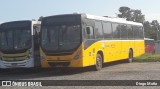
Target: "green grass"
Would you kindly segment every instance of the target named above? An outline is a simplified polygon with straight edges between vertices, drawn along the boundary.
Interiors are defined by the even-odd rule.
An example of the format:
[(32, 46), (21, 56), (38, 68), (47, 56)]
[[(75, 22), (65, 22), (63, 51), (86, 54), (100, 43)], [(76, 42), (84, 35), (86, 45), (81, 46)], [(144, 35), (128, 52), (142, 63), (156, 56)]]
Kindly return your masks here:
[(135, 57), (134, 60), (134, 62), (160, 62), (160, 54), (144, 54), (138, 57)]

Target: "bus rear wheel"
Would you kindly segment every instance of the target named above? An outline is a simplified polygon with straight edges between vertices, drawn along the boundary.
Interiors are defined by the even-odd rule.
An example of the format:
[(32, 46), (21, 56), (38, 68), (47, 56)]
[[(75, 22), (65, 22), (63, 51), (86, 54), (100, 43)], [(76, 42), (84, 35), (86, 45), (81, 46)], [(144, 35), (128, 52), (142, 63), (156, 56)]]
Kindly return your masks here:
[(133, 61), (133, 53), (131, 49), (129, 52), (129, 57), (127, 61), (128, 61), (128, 63), (134, 62)]
[(96, 57), (96, 66), (95, 64), (96, 68), (96, 71), (98, 71), (102, 69), (102, 63), (103, 65), (102, 61), (103, 63), (102, 59), (103, 60), (101, 55), (99, 54), (97, 54)]

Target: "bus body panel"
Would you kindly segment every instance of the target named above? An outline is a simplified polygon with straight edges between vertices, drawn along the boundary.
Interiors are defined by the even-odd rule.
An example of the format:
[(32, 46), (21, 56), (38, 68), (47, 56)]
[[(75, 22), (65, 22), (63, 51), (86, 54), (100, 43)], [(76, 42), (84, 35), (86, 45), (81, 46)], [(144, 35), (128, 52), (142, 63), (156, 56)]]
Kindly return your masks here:
[[(135, 57), (139, 56), (144, 53), (144, 46), (143, 42), (144, 44), (143, 40), (139, 41), (130, 40), (132, 41), (124, 40), (118, 40), (120, 41), (112, 40), (113, 41), (107, 40), (102, 40), (104, 41), (99, 41), (94, 43), (91, 45), (85, 50), (84, 51), (84, 60), (91, 61), (89, 62), (91, 63), (85, 62), (88, 63), (88, 65), (93, 65), (95, 64), (96, 54), (99, 52), (97, 51), (102, 51), (103, 53), (104, 58), (104, 62), (110, 62), (119, 60), (126, 59), (129, 57), (129, 50), (132, 49), (135, 54), (136, 55), (132, 55)], [(105, 43), (105, 45), (104, 43), (105, 47), (102, 46), (103, 42)], [(140, 45), (138, 46), (134, 46), (134, 42), (136, 45)], [(87, 66), (87, 64), (86, 65), (84, 66)], [(135, 51), (136, 49), (136, 53)], [(121, 44), (123, 45), (120, 45)]]
[[(41, 49), (41, 52), (43, 56), (43, 58), (47, 58), (44, 60), (41, 59), (41, 64), (43, 68), (53, 67), (51, 66), (50, 66), (48, 62), (55, 62), (53, 63), (60, 62), (70, 62), (70, 64), (66, 67), (84, 67), (88, 66), (95, 65), (96, 61), (95, 62), (96, 56), (96, 54), (100, 51), (102, 51), (104, 56), (104, 63), (109, 62), (111, 62), (119, 60), (127, 59), (129, 56), (129, 49), (131, 48), (135, 54), (132, 56), (136, 57), (139, 56), (144, 53), (143, 42), (144, 41), (138, 41), (138, 43), (136, 42), (134, 40), (130, 41), (109, 41), (105, 40), (107, 41), (99, 41), (94, 43), (87, 48), (88, 49), (83, 50), (81, 55), (78, 59), (74, 60), (72, 60), (78, 51), (78, 50), (82, 50), (83, 48), (82, 46), (76, 51), (72, 54), (74, 55), (62, 56), (46, 56), (44, 52)], [(58, 66), (54, 66), (57, 67), (65, 67), (67, 66), (56, 65)], [(120, 50), (122, 45), (124, 47), (126, 48), (121, 48), (124, 50)], [(136, 45), (140, 45), (135, 47), (134, 44), (134, 43), (137, 43)], [(123, 44), (121, 45), (116, 45), (118, 44)], [(103, 45), (105, 45), (105, 47), (101, 46)], [(103, 43), (103, 42), (107, 42), (104, 44)], [(114, 47), (111, 45), (115, 45)], [(59, 60), (56, 59), (60, 58), (59, 59)], [(84, 44), (83, 42), (82, 44)], [(109, 44), (109, 48), (108, 46)], [(136, 49), (136, 53), (135, 51)]]

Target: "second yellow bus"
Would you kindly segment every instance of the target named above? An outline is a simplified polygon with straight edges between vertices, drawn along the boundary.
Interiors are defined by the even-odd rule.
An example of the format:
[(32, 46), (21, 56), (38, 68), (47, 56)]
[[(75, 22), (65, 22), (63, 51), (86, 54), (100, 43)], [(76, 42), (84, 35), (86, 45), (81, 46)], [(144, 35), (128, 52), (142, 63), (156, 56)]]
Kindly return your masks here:
[(102, 67), (103, 63), (115, 61), (124, 59), (128, 59), (128, 62), (132, 62), (133, 58), (134, 57), (138, 56), (144, 53), (144, 34), (143, 25), (140, 23), (133, 22), (124, 20), (119, 18), (113, 18), (97, 16), (85, 14), (65, 14), (63, 15), (57, 15), (45, 17), (42, 19), (41, 30), (41, 45), (40, 43), (41, 49), (40, 48), (41, 58), (41, 65), (43, 68), (56, 67), (84, 67), (94, 65), (96, 70), (100, 70)]

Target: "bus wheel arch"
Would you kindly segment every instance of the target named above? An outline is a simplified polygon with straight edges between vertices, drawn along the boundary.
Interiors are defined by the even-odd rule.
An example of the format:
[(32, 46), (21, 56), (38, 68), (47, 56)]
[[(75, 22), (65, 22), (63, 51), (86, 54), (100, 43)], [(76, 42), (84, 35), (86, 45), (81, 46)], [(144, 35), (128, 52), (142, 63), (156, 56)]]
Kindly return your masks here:
[(98, 51), (96, 55), (96, 60), (95, 69), (98, 71), (102, 69), (104, 60), (104, 56), (102, 51)]

